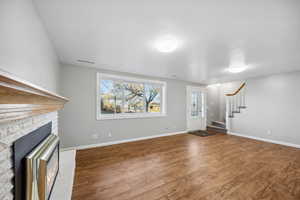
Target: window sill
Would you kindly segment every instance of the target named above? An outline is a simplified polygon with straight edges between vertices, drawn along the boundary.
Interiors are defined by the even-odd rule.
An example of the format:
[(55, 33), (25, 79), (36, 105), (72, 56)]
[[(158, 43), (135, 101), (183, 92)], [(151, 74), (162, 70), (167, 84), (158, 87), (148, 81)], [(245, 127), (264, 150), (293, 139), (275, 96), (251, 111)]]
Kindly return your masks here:
[(165, 117), (167, 116), (167, 114), (163, 114), (159, 113), (161, 114), (138, 114), (122, 115), (105, 115), (97, 116), (97, 120), (114, 120), (131, 119), (148, 118)]

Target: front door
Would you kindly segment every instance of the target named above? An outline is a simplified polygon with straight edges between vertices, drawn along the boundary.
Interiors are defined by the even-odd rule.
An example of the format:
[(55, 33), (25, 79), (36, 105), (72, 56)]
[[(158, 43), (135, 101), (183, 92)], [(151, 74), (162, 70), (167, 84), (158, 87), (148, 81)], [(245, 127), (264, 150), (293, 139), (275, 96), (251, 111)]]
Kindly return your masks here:
[(187, 86), (187, 129), (188, 131), (201, 130), (206, 130), (206, 93), (204, 88), (191, 86)]

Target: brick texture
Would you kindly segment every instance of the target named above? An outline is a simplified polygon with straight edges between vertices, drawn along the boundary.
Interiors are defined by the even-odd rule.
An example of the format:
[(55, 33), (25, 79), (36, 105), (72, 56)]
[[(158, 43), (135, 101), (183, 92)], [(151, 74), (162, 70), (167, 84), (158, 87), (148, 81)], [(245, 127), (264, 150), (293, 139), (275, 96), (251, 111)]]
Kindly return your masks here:
[(58, 118), (57, 115), (57, 112), (45, 114), (28, 118), (7, 123), (0, 124), (0, 186), (1, 184), (0, 191), (0, 200), (14, 200), (13, 189), (14, 185), (13, 184), (14, 174), (13, 170), (12, 149), (12, 144), (18, 139), (26, 135), (40, 127), (52, 121), (52, 133), (57, 135), (57, 127), (58, 123), (57, 122)]

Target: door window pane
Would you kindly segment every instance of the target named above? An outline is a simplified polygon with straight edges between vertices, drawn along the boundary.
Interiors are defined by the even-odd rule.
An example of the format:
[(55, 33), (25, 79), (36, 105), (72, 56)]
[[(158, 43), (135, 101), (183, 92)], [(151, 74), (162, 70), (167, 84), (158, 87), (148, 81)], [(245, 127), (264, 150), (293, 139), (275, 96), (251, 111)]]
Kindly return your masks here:
[(201, 110), (202, 104), (202, 96), (201, 92), (197, 92), (193, 91), (191, 94), (191, 116), (193, 117), (197, 117), (201, 115), (199, 114), (203, 111)]

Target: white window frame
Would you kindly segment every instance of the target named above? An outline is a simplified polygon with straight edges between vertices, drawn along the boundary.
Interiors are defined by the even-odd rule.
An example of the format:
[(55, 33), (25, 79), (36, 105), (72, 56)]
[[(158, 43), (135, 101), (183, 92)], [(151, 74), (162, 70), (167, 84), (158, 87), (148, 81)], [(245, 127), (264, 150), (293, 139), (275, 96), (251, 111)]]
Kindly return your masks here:
[[(123, 119), (138, 118), (160, 117), (163, 117), (167, 115), (166, 111), (167, 93), (167, 83), (162, 81), (155, 80), (151, 80), (138, 78), (126, 76), (122, 76), (103, 73), (97, 72), (97, 76), (96, 95), (96, 119), (99, 120)], [(101, 113), (101, 103), (100, 105), (101, 99), (100, 89), (101, 87), (101, 80), (105, 80), (104, 79), (120, 80), (124, 81), (140, 83), (144, 84), (145, 83), (162, 85), (161, 98), (161, 112), (159, 113), (123, 113), (105, 114), (105, 115)]]

